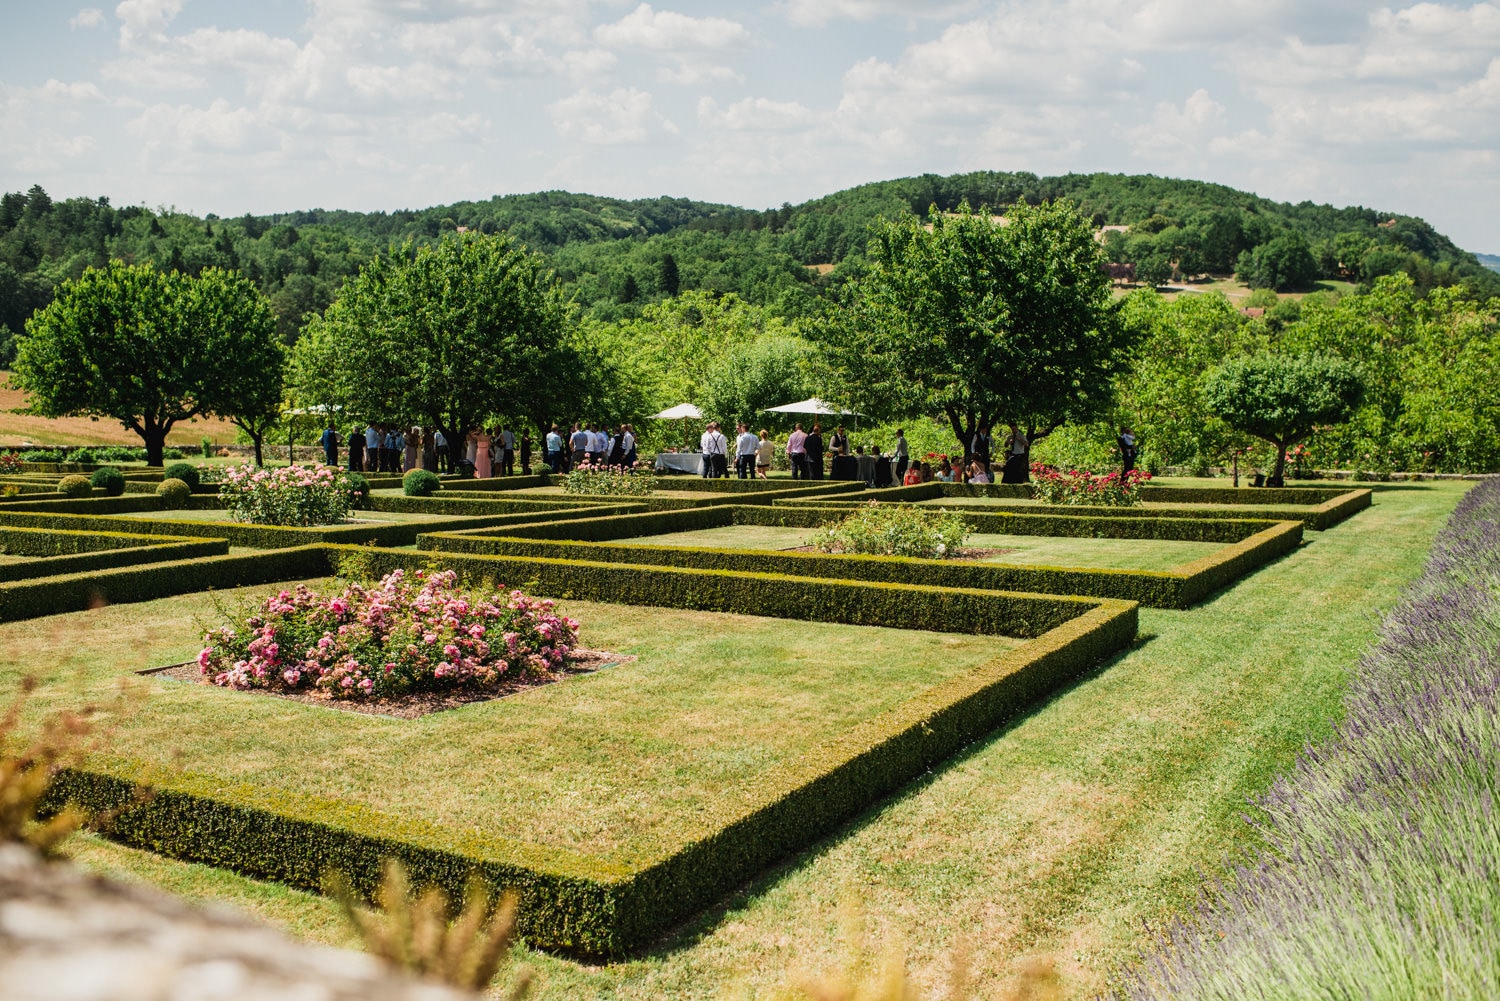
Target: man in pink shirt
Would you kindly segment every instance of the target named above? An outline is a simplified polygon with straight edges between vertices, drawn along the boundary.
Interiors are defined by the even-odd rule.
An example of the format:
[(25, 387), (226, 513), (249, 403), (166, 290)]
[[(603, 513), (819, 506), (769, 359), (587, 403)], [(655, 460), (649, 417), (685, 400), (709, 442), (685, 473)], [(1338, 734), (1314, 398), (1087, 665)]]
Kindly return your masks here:
[(807, 436), (799, 422), (787, 441), (786, 452), (790, 460), (793, 479), (804, 479), (808, 477), (806, 466), (806, 455), (805, 444)]

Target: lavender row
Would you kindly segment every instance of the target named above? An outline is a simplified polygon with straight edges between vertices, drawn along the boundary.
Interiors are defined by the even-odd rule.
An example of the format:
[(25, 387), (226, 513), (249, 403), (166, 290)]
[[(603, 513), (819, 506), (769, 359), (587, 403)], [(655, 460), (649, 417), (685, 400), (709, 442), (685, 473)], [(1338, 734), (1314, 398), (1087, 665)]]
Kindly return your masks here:
[(1346, 699), (1346, 718), (1330, 739), (1307, 749), (1262, 799), (1253, 819), (1268, 847), (1211, 888), (1195, 913), (1168, 930), (1152, 954), (1132, 973), (1118, 996), (1133, 999), (1475, 998), (1500, 996), (1500, 716), (1500, 481), (1487, 481), (1467, 494), (1438, 538), (1423, 574), (1384, 622), (1379, 643), (1362, 659)]

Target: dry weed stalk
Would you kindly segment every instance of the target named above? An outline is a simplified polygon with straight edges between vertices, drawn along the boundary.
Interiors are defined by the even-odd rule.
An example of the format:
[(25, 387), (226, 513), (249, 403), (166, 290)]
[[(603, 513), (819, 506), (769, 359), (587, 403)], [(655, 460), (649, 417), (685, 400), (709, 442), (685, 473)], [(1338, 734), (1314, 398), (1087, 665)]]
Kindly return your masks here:
[[(510, 960), (516, 934), (518, 898), (514, 892), (506, 892), (494, 907), (489, 887), (477, 876), (469, 881), (461, 913), (450, 922), (449, 898), (439, 889), (430, 887), (413, 897), (406, 871), (397, 859), (386, 861), (384, 878), (377, 895), (378, 911), (371, 911), (358, 905), (347, 879), (336, 873), (328, 879), (328, 892), (339, 901), (367, 951), (400, 967), (466, 990), (483, 991)], [(532, 971), (524, 966), (518, 969), (506, 997), (511, 1001), (521, 1001), (532, 988)]]
[(0, 841), (26, 844), (45, 855), (52, 855), (63, 841), (92, 818), (71, 804), (45, 821), (38, 817), (38, 810), (59, 771), (80, 761), (100, 737), (93, 721), (101, 709), (91, 705), (76, 711), (62, 710), (45, 718), (38, 733), (28, 741), (20, 736), (23, 709), (39, 684), (33, 676), (22, 678), (19, 692), (0, 721)]

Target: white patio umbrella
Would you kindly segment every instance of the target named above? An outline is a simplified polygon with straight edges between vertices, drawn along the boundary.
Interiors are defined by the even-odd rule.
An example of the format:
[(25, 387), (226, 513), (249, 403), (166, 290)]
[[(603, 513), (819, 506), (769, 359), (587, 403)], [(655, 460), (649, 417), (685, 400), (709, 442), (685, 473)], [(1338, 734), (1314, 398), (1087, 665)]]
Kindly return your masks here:
[(805, 400), (765, 409), (766, 413), (785, 413), (827, 415), (858, 415), (855, 411), (836, 408), (818, 398), (814, 397)]
[(695, 405), (688, 403), (682, 403), (657, 413), (649, 415), (649, 419), (702, 419), (702, 413)]

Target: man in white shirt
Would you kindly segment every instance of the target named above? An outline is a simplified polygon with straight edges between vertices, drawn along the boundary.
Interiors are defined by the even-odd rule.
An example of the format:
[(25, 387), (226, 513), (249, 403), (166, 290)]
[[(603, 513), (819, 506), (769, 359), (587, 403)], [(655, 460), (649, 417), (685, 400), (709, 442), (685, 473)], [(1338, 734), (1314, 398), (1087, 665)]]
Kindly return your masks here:
[(515, 448), (515, 433), (507, 427), (502, 429), (499, 436), (501, 467), (502, 475), (508, 476), (514, 474)]
[(589, 457), (592, 464), (601, 465), (605, 461), (608, 444), (608, 437), (596, 422), (590, 427), (589, 436)]
[(710, 423), (700, 439), (700, 448), (703, 454), (703, 477), (708, 478), (717, 478), (727, 476), (727, 439), (719, 430), (718, 423)]
[(747, 425), (740, 423), (737, 427), (738, 436), (736, 442), (736, 476), (741, 479), (750, 479), (754, 477), (755, 459), (759, 443), (759, 436), (749, 431)]
[(562, 465), (564, 458), (563, 451), (564, 443), (558, 427), (555, 423), (550, 428), (545, 438), (544, 449), (544, 461), (554, 474), (561, 472)]
[(629, 424), (622, 424), (620, 431), (622, 463), (628, 468), (635, 462), (636, 442), (633, 432), (633, 426)]

